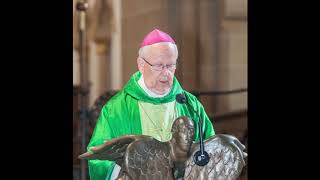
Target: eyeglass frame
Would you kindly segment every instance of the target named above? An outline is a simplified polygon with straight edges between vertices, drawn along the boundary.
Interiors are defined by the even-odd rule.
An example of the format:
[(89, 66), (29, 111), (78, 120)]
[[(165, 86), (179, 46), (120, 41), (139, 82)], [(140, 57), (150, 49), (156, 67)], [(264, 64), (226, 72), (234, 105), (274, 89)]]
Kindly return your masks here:
[[(147, 61), (145, 58), (141, 57), (140, 58), (142, 59), (147, 63), (150, 65), (152, 70), (156, 71), (160, 72), (164, 70), (164, 66), (165, 67), (169, 70), (172, 71), (176, 69), (177, 63), (168, 65), (158, 64), (154, 64), (154, 65)], [(161, 70), (155, 70), (154, 67), (154, 66), (158, 66), (156, 65), (161, 65), (162, 70), (161, 68)], [(170, 69), (169, 65), (170, 66), (173, 66), (174, 68), (175, 69)]]

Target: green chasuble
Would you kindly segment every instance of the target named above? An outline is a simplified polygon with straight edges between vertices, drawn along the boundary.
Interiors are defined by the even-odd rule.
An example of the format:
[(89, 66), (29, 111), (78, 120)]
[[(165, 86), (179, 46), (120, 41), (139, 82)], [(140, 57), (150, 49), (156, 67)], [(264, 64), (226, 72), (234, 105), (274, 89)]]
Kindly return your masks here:
[[(176, 78), (174, 77), (173, 85), (170, 92), (165, 97), (154, 98), (147, 95), (143, 89), (139, 86), (138, 81), (141, 76), (141, 72), (136, 72), (121, 91), (120, 91), (107, 102), (102, 109), (91, 139), (87, 148), (90, 152), (90, 147), (99, 145), (104, 143), (104, 141), (124, 135), (131, 134), (141, 134), (150, 135), (161, 141), (166, 141), (170, 140), (171, 136), (170, 130), (174, 119), (180, 116), (187, 116), (194, 120), (195, 126), (195, 135), (194, 139), (197, 143), (199, 141), (198, 122), (198, 116), (185, 105), (176, 103), (175, 98), (177, 94), (184, 92), (189, 103), (200, 115), (203, 121), (203, 127), (205, 139), (209, 138), (215, 134), (213, 127), (202, 105), (195, 96), (182, 89)], [(89, 172), (91, 180), (101, 180), (110, 179), (114, 166), (114, 162), (103, 160), (89, 160)], [(163, 117), (163, 122), (160, 121)]]

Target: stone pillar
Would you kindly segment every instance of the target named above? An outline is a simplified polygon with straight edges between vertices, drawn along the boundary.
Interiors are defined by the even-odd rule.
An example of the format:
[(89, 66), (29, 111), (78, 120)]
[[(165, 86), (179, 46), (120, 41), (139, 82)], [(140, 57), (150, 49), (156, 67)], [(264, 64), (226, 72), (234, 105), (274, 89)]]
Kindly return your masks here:
[(110, 72), (111, 36), (113, 29), (113, 19), (114, 21), (113, 5), (111, 0), (88, 0), (89, 5), (88, 14), (88, 30), (89, 52), (89, 70), (90, 90), (89, 103), (91, 107), (95, 101), (95, 100), (105, 92), (110, 89)]
[(179, 51), (178, 68), (178, 73), (182, 76), (179, 80), (183, 88), (189, 91), (198, 90), (199, 86), (198, 84), (199, 80), (198, 74), (197, 72), (200, 65), (198, 56), (199, 54), (199, 50), (197, 46), (198, 44), (198, 34), (199, 28), (198, 24), (199, 20), (199, 15), (198, 2), (193, 0), (180, 0), (179, 2), (180, 8), (179, 13), (179, 21), (177, 21), (179, 34), (178, 39), (179, 37), (178, 45), (180, 52)]
[(112, 5), (114, 13), (114, 30), (112, 31), (111, 42), (111, 49), (110, 70), (110, 89), (113, 90), (119, 90), (123, 87), (122, 74), (122, 39), (121, 35), (122, 31), (122, 0), (114, 0), (112, 1)]
[(79, 86), (80, 84), (80, 68), (79, 55), (77, 50), (75, 49), (73, 49), (73, 86)]
[[(199, 90), (204, 91), (213, 91), (218, 89), (217, 79), (222, 78), (217, 75), (218, 69), (217, 65), (218, 57), (218, 40), (219, 34), (220, 14), (220, 5), (219, 1), (205, 0), (199, 0), (199, 24), (198, 22), (199, 29), (199, 41), (198, 46), (199, 52), (198, 61), (199, 85)], [(217, 98), (210, 96), (202, 96), (200, 100), (202, 101), (204, 106), (206, 107), (206, 111), (209, 116), (211, 116), (216, 113), (217, 107)]]
[(77, 1), (75, 0), (73, 0), (73, 86), (79, 86), (80, 84), (80, 70), (79, 53), (78, 51), (79, 47), (79, 42), (78, 38), (79, 34), (78, 23), (78, 15), (79, 15), (77, 10), (76, 9), (76, 5)]
[(90, 51), (89, 60), (90, 58), (89, 65), (89, 74), (90, 88), (89, 105), (92, 106), (95, 100), (100, 96), (106, 91), (107, 91), (110, 86), (110, 80), (109, 63), (110, 59), (105, 45), (94, 42), (90, 42), (89, 47)]
[[(247, 88), (247, 0), (224, 0), (223, 3), (223, 12), (221, 20), (220, 30), (221, 32), (219, 44), (219, 61), (217, 65), (218, 69), (219, 80), (218, 85), (220, 89), (225, 90), (229, 90), (243, 88)], [(219, 98), (219, 112), (228, 112), (238, 110), (247, 109), (247, 93), (241, 93), (232, 95), (223, 96)]]

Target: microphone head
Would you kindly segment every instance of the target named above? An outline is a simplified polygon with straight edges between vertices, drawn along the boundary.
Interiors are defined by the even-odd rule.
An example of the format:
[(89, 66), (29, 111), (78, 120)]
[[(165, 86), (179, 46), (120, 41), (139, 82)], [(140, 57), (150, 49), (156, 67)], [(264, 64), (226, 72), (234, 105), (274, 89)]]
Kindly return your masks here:
[(207, 152), (205, 151), (203, 151), (203, 155), (200, 150), (198, 151), (194, 154), (194, 155), (193, 159), (196, 165), (197, 164), (199, 166), (203, 166), (207, 165), (210, 159), (210, 158)]
[(177, 94), (176, 97), (176, 101), (181, 104), (185, 104), (186, 102), (186, 98), (184, 94)]

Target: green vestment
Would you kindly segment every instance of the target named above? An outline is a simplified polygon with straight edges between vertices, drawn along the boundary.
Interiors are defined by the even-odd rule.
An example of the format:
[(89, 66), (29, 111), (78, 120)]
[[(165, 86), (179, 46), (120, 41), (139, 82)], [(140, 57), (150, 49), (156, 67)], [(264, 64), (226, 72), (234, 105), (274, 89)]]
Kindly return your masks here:
[[(213, 127), (202, 105), (195, 96), (182, 89), (179, 83), (175, 77), (173, 83), (170, 93), (163, 97), (155, 98), (148, 96), (140, 86), (139, 87), (138, 81), (141, 76), (141, 72), (136, 72), (121, 91), (120, 91), (107, 102), (102, 109), (91, 139), (87, 148), (90, 152), (90, 147), (102, 144), (107, 140), (129, 134), (143, 134), (139, 106), (143, 105), (143, 103), (150, 103), (156, 105), (168, 103), (175, 101), (176, 95), (184, 92), (189, 103), (200, 115), (203, 121), (203, 127), (205, 139), (206, 139), (215, 134)], [(113, 162), (105, 160), (89, 160), (89, 172), (91, 180), (102, 180), (109, 179), (112, 173), (114, 166)], [(197, 143), (199, 141), (198, 122), (198, 116), (188, 109), (186, 105), (175, 103), (175, 117), (183, 116), (187, 116), (194, 120), (195, 128), (195, 135), (194, 139)]]

